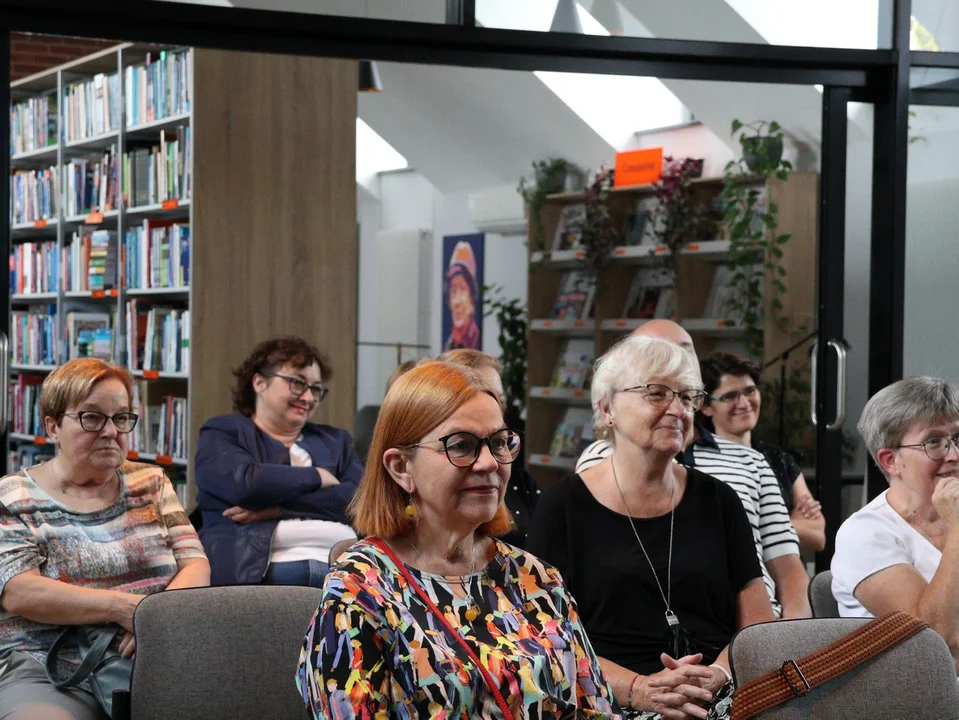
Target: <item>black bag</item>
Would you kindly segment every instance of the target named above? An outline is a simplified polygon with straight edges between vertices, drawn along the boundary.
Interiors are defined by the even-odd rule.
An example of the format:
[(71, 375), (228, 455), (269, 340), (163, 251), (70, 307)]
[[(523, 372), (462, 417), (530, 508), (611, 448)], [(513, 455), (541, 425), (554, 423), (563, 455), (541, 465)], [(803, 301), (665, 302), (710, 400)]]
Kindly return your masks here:
[[(113, 692), (118, 689), (129, 692), (133, 665), (132, 658), (122, 658), (119, 653), (109, 647), (122, 629), (119, 625), (79, 625), (66, 627), (53, 643), (47, 655), (46, 670), (48, 680), (59, 689), (78, 687), (84, 680), (88, 680), (97, 701), (109, 717), (113, 717)], [(79, 652), (80, 664), (68, 678), (59, 678), (58, 667), (59, 656), (63, 649), (75, 644)]]

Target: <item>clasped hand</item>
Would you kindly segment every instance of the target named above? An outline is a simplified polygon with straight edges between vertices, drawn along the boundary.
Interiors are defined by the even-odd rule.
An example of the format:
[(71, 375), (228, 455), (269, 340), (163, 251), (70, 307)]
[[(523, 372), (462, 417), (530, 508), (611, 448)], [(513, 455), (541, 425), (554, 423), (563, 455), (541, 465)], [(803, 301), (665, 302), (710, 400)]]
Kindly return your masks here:
[(661, 659), (665, 669), (647, 677), (645, 683), (645, 692), (648, 702), (654, 710), (670, 720), (685, 720), (689, 718), (706, 718), (708, 714), (708, 707), (717, 692), (722, 688), (726, 681), (725, 675), (719, 669), (700, 665), (702, 654), (696, 654), (682, 657), (677, 660), (663, 652)]

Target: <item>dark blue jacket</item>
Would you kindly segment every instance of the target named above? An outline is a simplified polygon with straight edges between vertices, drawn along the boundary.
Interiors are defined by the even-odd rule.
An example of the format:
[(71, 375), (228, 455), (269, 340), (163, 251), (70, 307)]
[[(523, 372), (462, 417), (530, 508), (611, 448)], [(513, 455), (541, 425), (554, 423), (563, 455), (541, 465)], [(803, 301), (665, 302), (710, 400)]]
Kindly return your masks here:
[[(281, 518), (303, 518), (329, 520), (348, 524), (345, 510), (356, 490), (364, 469), (354, 450), (350, 434), (342, 429), (311, 423), (304, 425), (301, 445), (310, 453), (314, 468), (292, 467), (288, 448), (257, 428), (251, 418), (237, 414), (215, 417), (207, 421), (200, 431), (195, 460), (195, 477), (198, 489), (197, 503), (202, 512), (201, 538), (211, 564), (211, 581), (213, 585), (259, 584), (269, 565), (271, 539), (278, 521), (255, 522), (242, 525), (222, 516), (223, 511), (235, 505), (255, 511), (279, 506)], [(324, 468), (341, 481), (339, 485), (323, 488), (316, 467)]]

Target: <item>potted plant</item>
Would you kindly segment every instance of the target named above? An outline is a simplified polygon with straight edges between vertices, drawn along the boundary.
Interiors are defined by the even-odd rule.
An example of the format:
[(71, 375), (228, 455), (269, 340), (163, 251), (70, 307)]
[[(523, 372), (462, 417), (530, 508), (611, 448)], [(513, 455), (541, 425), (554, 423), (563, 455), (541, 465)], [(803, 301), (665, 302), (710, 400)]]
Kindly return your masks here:
[(702, 176), (704, 160), (688, 158), (676, 159), (667, 155), (664, 159), (662, 175), (654, 185), (657, 202), (651, 217), (653, 233), (657, 245), (665, 246), (670, 252), (664, 257), (675, 279), (678, 254), (683, 246), (691, 240), (699, 239), (707, 232), (710, 225), (710, 212), (708, 206), (695, 197), (691, 181)]
[(483, 286), (484, 314), (492, 313), (496, 320), (499, 328), (498, 341), (501, 349), (502, 377), (505, 395), (504, 402), (507, 415), (517, 418), (523, 417), (525, 402), (527, 363), (527, 324), (526, 309), (518, 298), (505, 299), (501, 285)]
[[(731, 272), (726, 310), (728, 321), (743, 326), (748, 355), (762, 361), (764, 293), (772, 293), (771, 308), (777, 315), (775, 319), (786, 329), (788, 321), (778, 314), (783, 308), (781, 298), (787, 289), (785, 283), (787, 272), (782, 263), (783, 245), (789, 241), (791, 235), (778, 232), (778, 207), (767, 199), (763, 188), (772, 177), (786, 181), (792, 165), (776, 154), (774, 140), (782, 141), (782, 131), (777, 122), (759, 121), (748, 125), (734, 119), (731, 134), (739, 140), (742, 151), (741, 157), (728, 163), (725, 169), (723, 186), (719, 201), (730, 242), (729, 265)], [(767, 135), (748, 135), (746, 129)], [(762, 137), (763, 142), (753, 142)]]
[(580, 247), (584, 253), (582, 264), (588, 278), (594, 283), (602, 269), (609, 261), (614, 247), (620, 243), (622, 233), (613, 220), (608, 203), (609, 193), (613, 185), (614, 171), (604, 164), (599, 170), (593, 180), (585, 189), (584, 198), (585, 213), (580, 228)]
[(541, 215), (542, 208), (548, 195), (564, 191), (575, 192), (583, 188), (585, 181), (585, 173), (567, 160), (560, 158), (548, 158), (532, 163), (534, 180), (530, 183), (524, 176), (520, 180), (517, 190), (527, 204), (533, 226), (533, 238), (534, 246), (545, 250), (545, 238)]

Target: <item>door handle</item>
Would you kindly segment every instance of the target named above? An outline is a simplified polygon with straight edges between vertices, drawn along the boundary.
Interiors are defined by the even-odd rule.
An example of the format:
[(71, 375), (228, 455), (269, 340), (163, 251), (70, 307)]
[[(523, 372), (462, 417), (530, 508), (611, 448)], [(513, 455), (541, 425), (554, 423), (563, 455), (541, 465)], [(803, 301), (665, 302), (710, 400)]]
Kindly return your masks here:
[(840, 342), (833, 340), (828, 340), (828, 346), (836, 351), (837, 357), (836, 416), (833, 422), (827, 425), (827, 429), (832, 431), (837, 430), (842, 426), (845, 420), (846, 410), (846, 379), (847, 353), (844, 345)]
[(818, 362), (817, 358), (818, 340), (815, 340), (812, 345), (810, 358), (811, 366), (811, 382), (810, 405), (810, 414), (813, 425), (817, 427), (818, 423), (816, 408), (817, 398), (817, 374)]

